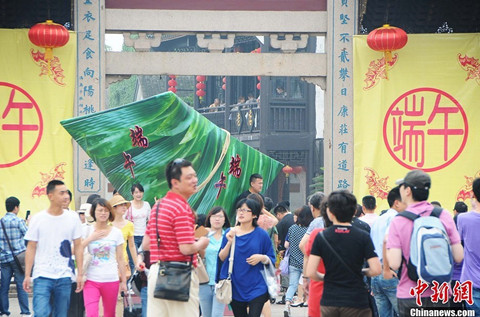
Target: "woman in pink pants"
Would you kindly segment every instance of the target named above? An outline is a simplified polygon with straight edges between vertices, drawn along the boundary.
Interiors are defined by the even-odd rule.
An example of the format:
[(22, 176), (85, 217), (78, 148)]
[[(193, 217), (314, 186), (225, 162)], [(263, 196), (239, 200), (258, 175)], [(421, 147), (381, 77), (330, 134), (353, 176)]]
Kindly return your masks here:
[(100, 198), (93, 202), (91, 210), (91, 215), (95, 221), (94, 225), (84, 227), (84, 238), (81, 244), (87, 248), (91, 258), (86, 269), (86, 280), (84, 288), (84, 301), (87, 317), (99, 317), (99, 301), (102, 297), (104, 312), (104, 317), (114, 317), (118, 294), (119, 289), (126, 292), (125, 264), (123, 255), (124, 241), (121, 231), (109, 224), (114, 218), (111, 205), (104, 198)]

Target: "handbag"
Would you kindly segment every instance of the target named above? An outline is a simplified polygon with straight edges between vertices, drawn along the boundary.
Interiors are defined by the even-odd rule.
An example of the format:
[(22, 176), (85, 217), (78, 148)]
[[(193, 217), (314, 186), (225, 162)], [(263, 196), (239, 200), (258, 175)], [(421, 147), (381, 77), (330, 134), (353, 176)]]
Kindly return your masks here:
[[(159, 267), (156, 281), (154, 289), (154, 298), (186, 302), (189, 300), (192, 268), (193, 259), (193, 255), (191, 255), (191, 262), (169, 262), (159, 261), (158, 264)], [(159, 203), (156, 210), (156, 226), (157, 246), (160, 250), (160, 237), (158, 229), (158, 219)]]
[(267, 286), (268, 292), (271, 298), (276, 298), (280, 290), (278, 278), (276, 274), (276, 270), (269, 257), (269, 262), (266, 264), (264, 264), (264, 268), (261, 272)]
[(197, 256), (197, 266), (195, 269), (197, 275), (199, 279), (199, 284), (205, 284), (209, 283), (210, 279), (208, 275), (204, 261), (200, 256)]
[(323, 234), (325, 232), (322, 232), (318, 234), (324, 242), (325, 242), (327, 246), (341, 263), (349, 272), (357, 277), (360, 277), (367, 293), (369, 305), (369, 309), (370, 308), (372, 313), (372, 317), (378, 317), (376, 313), (375, 300), (364, 281), (362, 275), (357, 274), (345, 263), (341, 257), (334, 249)]
[(289, 257), (290, 253), (289, 249), (290, 248), (286, 249), (283, 259), (280, 262), (279, 267), (281, 275), (286, 276), (290, 275), (289, 274)]
[(227, 278), (219, 281), (215, 286), (215, 293), (216, 299), (220, 302), (224, 304), (230, 304), (232, 300), (232, 286), (231, 277), (233, 269), (234, 252), (235, 248), (235, 243), (236, 237), (235, 239), (235, 235), (232, 242), (232, 246), (230, 252), (229, 263), (228, 274)]
[(0, 221), (2, 226), (3, 231), (8, 244), (10, 250), (13, 256), (15, 262), (22, 274), (25, 274), (25, 257), (26, 251), (22, 251), (22, 252), (16, 255), (15, 255), (8, 236), (6, 231), (5, 226), (3, 221)]

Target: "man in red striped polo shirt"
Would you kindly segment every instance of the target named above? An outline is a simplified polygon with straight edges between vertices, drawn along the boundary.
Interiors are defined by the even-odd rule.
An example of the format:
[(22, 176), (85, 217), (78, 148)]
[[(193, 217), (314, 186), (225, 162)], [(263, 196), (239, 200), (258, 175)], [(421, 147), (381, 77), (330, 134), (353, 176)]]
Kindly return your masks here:
[[(193, 254), (193, 265), (197, 263), (196, 254), (207, 247), (209, 239), (205, 237), (195, 240), (194, 234), (195, 216), (187, 201), (190, 196), (197, 192), (198, 177), (190, 162), (184, 159), (176, 159), (168, 164), (166, 168), (166, 178), (170, 189), (164, 198), (158, 201), (152, 209), (143, 243), (143, 250), (150, 250), (150, 259), (152, 264), (149, 275), (148, 284), (154, 286), (157, 278), (159, 261), (177, 261), (190, 262)], [(192, 270), (189, 302), (183, 302), (154, 298), (154, 287), (148, 287), (148, 295), (147, 316), (199, 316), (199, 284), (197, 274)], [(160, 245), (157, 244), (157, 226), (160, 237)]]

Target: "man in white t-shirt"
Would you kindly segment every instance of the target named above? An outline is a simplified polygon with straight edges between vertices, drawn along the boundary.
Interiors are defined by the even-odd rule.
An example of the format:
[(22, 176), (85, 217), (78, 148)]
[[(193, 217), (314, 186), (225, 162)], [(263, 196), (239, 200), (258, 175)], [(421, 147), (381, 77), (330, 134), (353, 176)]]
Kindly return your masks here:
[[(33, 304), (34, 316), (50, 316), (53, 310), (55, 317), (66, 317), (69, 306), (72, 280), (75, 276), (75, 266), (72, 256), (71, 244), (73, 243), (75, 256), (78, 267), (77, 286), (76, 292), (80, 292), (83, 288), (83, 251), (81, 247), (81, 224), (78, 216), (74, 213), (61, 208), (69, 198), (66, 186), (62, 181), (54, 180), (47, 184), (47, 195), (50, 202), (50, 206), (33, 217), (25, 237), (27, 241), (25, 276), (23, 287), (27, 292), (31, 292), (31, 279), (34, 279)], [(54, 297), (53, 303), (49, 303), (52, 296)]]

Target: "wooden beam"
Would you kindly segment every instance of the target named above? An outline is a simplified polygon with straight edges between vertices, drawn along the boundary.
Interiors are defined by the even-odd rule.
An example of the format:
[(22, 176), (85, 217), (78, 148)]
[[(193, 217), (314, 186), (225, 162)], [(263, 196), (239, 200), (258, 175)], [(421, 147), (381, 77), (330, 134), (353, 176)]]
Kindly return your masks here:
[(165, 0), (105, 0), (105, 8), (132, 9), (151, 9), (174, 10), (229, 10), (239, 11), (243, 10), (248, 11), (326, 11), (326, 0), (297, 0), (293, 1), (289, 0), (244, 0), (240, 1), (236, 0), (183, 0), (179, 1)]
[(199, 33), (205, 32), (216, 33), (235, 33), (263, 35), (273, 33), (307, 33), (311, 35), (327, 33), (327, 11), (230, 11), (182, 10), (155, 10), (133, 9), (106, 9), (106, 21), (105, 25), (107, 32), (138, 31), (176, 32)]
[(255, 54), (241, 53), (197, 53), (159, 52), (106, 52), (106, 74), (111, 75), (154, 75), (173, 74), (177, 75), (244, 76), (326, 76), (326, 54), (304, 53), (290, 54), (268, 53)]

